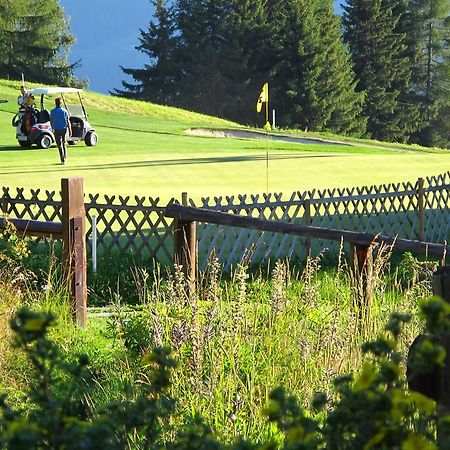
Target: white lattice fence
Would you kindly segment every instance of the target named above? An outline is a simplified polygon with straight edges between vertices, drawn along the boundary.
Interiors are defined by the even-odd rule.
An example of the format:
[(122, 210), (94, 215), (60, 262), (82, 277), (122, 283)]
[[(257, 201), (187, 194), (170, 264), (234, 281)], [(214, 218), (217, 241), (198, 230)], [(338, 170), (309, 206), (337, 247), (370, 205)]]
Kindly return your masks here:
[[(278, 259), (287, 257), (301, 260), (306, 255), (305, 240), (297, 237), (237, 228), (212, 225), (204, 225), (200, 224), (198, 232), (199, 240), (199, 261), (200, 267), (204, 266), (210, 254), (214, 250), (219, 260), (223, 261), (225, 270), (229, 269), (231, 264), (239, 262), (245, 256), (249, 258), (250, 263), (256, 263), (266, 259)], [(244, 195), (225, 197), (203, 198), (200, 207), (269, 220), (277, 220), (287, 222), (301, 222), (305, 213), (304, 204), (304, 194), (295, 191), (287, 198), (283, 198), (283, 193), (255, 195)], [(192, 201), (191, 206), (196, 206)]]
[[(418, 201), (419, 195), (418, 183), (406, 182), (350, 188), (315, 190), (302, 193), (297, 191), (287, 198), (280, 194), (271, 194), (259, 196), (248, 196), (203, 198), (200, 207), (261, 218), (308, 224), (324, 228), (330, 228), (396, 236), (408, 239), (418, 239), (420, 226)], [(301, 238), (206, 224), (199, 227), (199, 267), (204, 267), (213, 249), (226, 269), (240, 262), (245, 255), (249, 255), (249, 263), (259, 263), (269, 258), (273, 260), (285, 257), (299, 259), (305, 258), (307, 243)], [(449, 173), (425, 179), (424, 200), (425, 240), (438, 243), (448, 240), (450, 231), (449, 219)], [(339, 244), (331, 241), (314, 240), (311, 244), (312, 253), (316, 254), (326, 248), (333, 252), (337, 252)]]
[[(260, 218), (332, 228), (383, 234), (417, 240), (420, 226), (418, 202), (419, 194), (418, 183), (406, 182), (386, 185), (351, 188), (315, 190), (284, 195), (280, 193), (271, 194), (227, 196), (202, 199), (199, 205), (189, 200), (190, 205)], [(120, 254), (131, 252), (166, 264), (172, 262), (173, 238), (170, 219), (164, 216), (166, 204), (161, 204), (158, 197), (86, 195), (86, 209), (89, 220), (95, 215), (97, 220), (99, 250), (115, 251)], [(269, 258), (273, 260), (287, 257), (300, 260), (304, 258), (310, 243), (299, 237), (205, 224), (199, 224), (198, 234), (200, 267), (204, 267), (212, 250), (216, 253), (226, 269), (242, 260), (245, 254), (251, 263), (259, 263)], [(450, 172), (424, 180), (423, 199), (424, 240), (441, 244), (450, 237), (449, 211), (450, 203)], [(3, 187), (2, 191), (1, 210), (4, 215), (19, 218), (50, 221), (61, 221), (61, 193), (43, 190), (10, 189)], [(333, 241), (311, 241), (312, 250), (315, 255), (325, 247), (336, 252), (338, 244)], [(88, 239), (92, 231), (88, 223)]]
[(450, 222), (449, 218), (450, 200), (450, 172), (441, 175), (426, 178), (425, 199), (424, 203), (425, 209), (425, 233), (424, 240), (432, 242), (441, 242), (448, 241), (450, 237)]
[[(313, 191), (309, 193), (312, 210), (312, 224), (319, 227), (341, 229), (371, 233), (379, 233), (390, 236), (397, 236), (409, 239), (417, 239), (418, 233), (418, 199), (416, 186), (410, 183), (399, 183), (379, 186), (362, 187), (338, 190)], [(317, 251), (321, 247), (325, 246), (334, 251), (337, 250), (337, 243), (315, 241), (312, 248)]]
[[(122, 254), (129, 252), (137, 254), (145, 258), (153, 258), (162, 263), (167, 264), (172, 263), (173, 253), (173, 234), (171, 228), (171, 219), (164, 217), (165, 207), (175, 199), (161, 205), (159, 198), (145, 197), (113, 196), (94, 194), (88, 194), (88, 200), (85, 204), (87, 217), (91, 222), (92, 216), (96, 216), (98, 233), (98, 243), (99, 251), (104, 250), (111, 252), (115, 251)], [(90, 228), (88, 232), (88, 238), (92, 232)]]

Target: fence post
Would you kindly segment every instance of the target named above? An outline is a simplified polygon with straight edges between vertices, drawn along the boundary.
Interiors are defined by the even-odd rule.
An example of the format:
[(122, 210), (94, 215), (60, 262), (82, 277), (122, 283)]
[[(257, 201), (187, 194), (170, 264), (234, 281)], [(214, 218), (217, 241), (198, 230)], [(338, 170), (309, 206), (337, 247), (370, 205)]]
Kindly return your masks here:
[(87, 321), (87, 284), (86, 261), (86, 245), (85, 241), (86, 229), (86, 217), (84, 203), (83, 182), (83, 178), (63, 178), (61, 181), (62, 205), (62, 228), (63, 250), (63, 271), (65, 279), (70, 287), (70, 291), (74, 302), (74, 306), (76, 321), (78, 325), (84, 327)]
[[(309, 226), (312, 224), (311, 209), (310, 199), (306, 199), (303, 204), (305, 210), (304, 215), (304, 225)], [(305, 249), (307, 257), (311, 257), (311, 240), (309, 237), (305, 239)]]
[(419, 178), (417, 182), (417, 187), (418, 209), (418, 218), (419, 222), (418, 239), (420, 241), (425, 241), (425, 212), (424, 205), (425, 201), (424, 180), (423, 178)]
[[(444, 365), (439, 372), (440, 377), (438, 387), (439, 389), (437, 402), (447, 410), (450, 408), (450, 335), (445, 335), (443, 336), (436, 336), (438, 339), (440, 344), (445, 348), (446, 354)], [(433, 294), (438, 296), (448, 303), (450, 302), (450, 266), (441, 266), (433, 274), (432, 280)]]
[(367, 315), (370, 305), (372, 292), (368, 287), (368, 281), (371, 270), (371, 245), (365, 245), (357, 244), (350, 242), (350, 266), (357, 288), (359, 312), (359, 318), (362, 319)]
[[(197, 255), (197, 248), (196, 225), (196, 221), (185, 221), (177, 219), (174, 219), (173, 225), (174, 229), (174, 264), (178, 264), (182, 266), (185, 274), (190, 282), (195, 282), (196, 275)], [(187, 192), (182, 192), (182, 202), (183, 206), (187, 206), (188, 202)]]
[[(407, 366), (407, 374), (409, 389), (419, 392), (433, 399), (447, 412), (450, 407), (450, 335), (418, 335), (409, 348)], [(415, 354), (417, 348), (426, 339), (443, 346), (446, 352), (446, 355), (443, 366), (437, 366), (431, 367), (427, 373), (417, 372), (410, 364), (410, 360)], [(441, 266), (433, 273), (432, 280), (433, 294), (439, 296), (446, 302), (450, 302), (450, 266)], [(438, 440), (439, 438), (439, 429), (438, 431)]]

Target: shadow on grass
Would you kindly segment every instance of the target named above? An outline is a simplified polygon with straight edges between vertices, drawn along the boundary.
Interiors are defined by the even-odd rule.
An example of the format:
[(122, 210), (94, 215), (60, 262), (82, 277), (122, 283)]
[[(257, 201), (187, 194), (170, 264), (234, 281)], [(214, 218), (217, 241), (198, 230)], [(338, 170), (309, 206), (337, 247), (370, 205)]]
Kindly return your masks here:
[(5, 146), (4, 145), (0, 145), (0, 152), (15, 151), (23, 151), (32, 150), (36, 150), (36, 148), (32, 149), (34, 148), (21, 147), (20, 145), (13, 146), (9, 145)]
[(132, 128), (128, 128), (116, 126), (106, 125), (102, 124), (104, 125), (99, 125), (95, 128), (111, 129), (123, 131), (128, 132), (135, 132), (149, 134), (165, 135), (181, 137), (186, 137), (181, 134), (172, 132), (166, 132), (162, 131), (150, 130)]
[[(78, 170), (104, 170), (117, 169), (138, 168), (181, 165), (211, 164), (262, 161), (267, 160), (266, 155), (252, 155), (250, 156), (238, 156), (198, 158), (183, 158), (160, 160), (154, 160), (114, 163), (94, 165), (75, 165), (71, 167), (70, 164), (63, 168), (58, 168), (58, 171), (71, 171), (75, 168)], [(289, 153), (291, 154), (285, 154), (269, 155), (269, 161), (282, 160), (294, 160), (320, 158), (331, 158), (342, 157), (346, 156), (337, 154), (329, 155), (303, 155)], [(20, 171), (10, 171), (0, 172), (0, 175), (13, 174), (25, 174), (46, 173), (51, 169), (23, 170), (22, 167)]]

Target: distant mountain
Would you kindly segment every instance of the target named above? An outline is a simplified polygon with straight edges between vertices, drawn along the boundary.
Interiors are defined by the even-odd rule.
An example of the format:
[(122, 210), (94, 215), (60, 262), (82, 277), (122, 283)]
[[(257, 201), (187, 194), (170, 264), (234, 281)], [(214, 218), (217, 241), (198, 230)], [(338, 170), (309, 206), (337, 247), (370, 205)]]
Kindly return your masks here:
[(89, 79), (89, 89), (102, 93), (106, 93), (116, 87), (121, 88), (121, 82), (126, 76), (121, 70), (119, 66), (130, 67), (141, 67), (146, 61), (146, 57), (134, 48), (139, 42), (139, 28), (147, 29), (149, 22), (154, 10), (149, 0), (59, 0), (70, 20), (71, 30), (78, 40), (71, 49), (70, 62), (81, 60), (81, 66), (76, 72), (77, 77)]
[[(81, 59), (81, 66), (76, 72), (76, 77), (89, 79), (89, 89), (98, 92), (107, 93), (115, 88), (122, 88), (121, 80), (131, 81), (121, 70), (119, 66), (135, 68), (141, 67), (148, 61), (146, 56), (134, 49), (139, 42), (140, 28), (146, 30), (154, 11), (153, 6), (149, 0), (59, 0), (70, 20), (71, 32), (76, 36), (77, 41), (72, 48), (70, 59), (71, 63)], [(337, 12), (341, 11), (340, 5), (344, 0), (333, 0)]]

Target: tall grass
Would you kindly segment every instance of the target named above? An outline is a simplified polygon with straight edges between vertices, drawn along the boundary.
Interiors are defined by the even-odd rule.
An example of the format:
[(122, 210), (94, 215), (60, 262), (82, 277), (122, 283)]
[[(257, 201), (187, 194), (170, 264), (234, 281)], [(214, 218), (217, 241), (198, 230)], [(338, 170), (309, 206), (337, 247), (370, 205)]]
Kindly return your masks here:
[[(321, 270), (321, 256), (309, 260), (303, 270), (291, 269), (288, 262), (277, 261), (269, 277), (250, 275), (246, 264), (237, 265), (230, 280), (221, 279), (220, 263), (213, 256), (196, 286), (189, 282), (179, 266), (165, 281), (157, 276), (153, 279), (144, 272), (138, 283), (142, 294), (142, 313), (131, 315), (118, 312), (112, 321), (124, 338), (126, 347), (139, 354), (147, 352), (150, 347), (164, 345), (172, 347), (179, 362), (172, 387), (174, 396), (179, 400), (178, 407), (185, 417), (193, 417), (199, 413), (229, 441), (239, 435), (261, 441), (275, 432), (261, 415), (271, 389), (281, 385), (296, 395), (306, 407), (316, 390), (332, 395), (331, 382), (336, 375), (351, 372), (361, 365), (362, 355), (360, 348), (362, 342), (377, 336), (392, 311), (416, 313), (418, 300), (431, 294), (429, 281), (410, 280), (404, 287), (399, 282), (402, 274), (389, 268), (390, 248), (377, 250), (370, 272), (368, 286), (370, 301), (361, 304), (358, 278), (341, 257), (335, 270)], [(403, 345), (404, 351), (421, 329), (420, 321), (417, 317), (406, 330)], [(417, 268), (423, 274), (430, 266)]]
[(20, 393), (28, 372), (25, 362), (8, 343), (9, 336), (8, 321), (17, 305), (25, 303), (40, 309), (55, 311), (58, 319), (51, 336), (58, 341), (68, 360), (74, 359), (76, 354), (87, 353), (91, 361), (90, 389), (84, 400), (87, 408), (104, 404), (127, 395), (124, 388), (127, 382), (141, 382), (140, 359), (155, 346), (171, 346), (179, 363), (173, 379), (172, 394), (178, 401), (179, 416), (190, 420), (199, 414), (229, 442), (239, 435), (259, 442), (277, 433), (261, 414), (268, 401), (269, 391), (278, 386), (283, 386), (299, 398), (303, 406), (307, 406), (314, 393), (321, 390), (332, 397), (331, 381), (337, 375), (354, 371), (362, 362), (361, 343), (377, 336), (392, 311), (411, 312), (416, 317), (404, 331), (402, 346), (404, 351), (420, 331), (421, 325), (416, 313), (418, 301), (430, 295), (430, 275), (434, 268), (432, 263), (418, 261), (408, 254), (394, 271), (390, 266), (391, 248), (378, 248), (368, 272), (367, 293), (362, 297), (360, 276), (347, 264), (341, 250), (336, 267), (324, 270), (321, 266), (323, 254), (308, 260), (304, 268), (290, 267), (289, 261), (278, 261), (268, 275), (251, 273), (245, 261), (236, 267), (230, 277), (224, 278), (218, 259), (212, 256), (205, 272), (200, 274), (195, 284), (186, 279), (181, 266), (176, 266), (172, 273), (165, 273), (158, 267), (150, 274), (144, 269), (133, 268), (132, 273), (141, 309), (129, 313), (120, 297), (112, 294), (111, 316), (91, 318), (87, 329), (81, 330), (74, 327), (65, 282), (59, 278), (55, 259), (50, 259), (44, 286), (34, 283), (34, 277), (8, 257), (4, 257), (0, 266), (0, 390), (8, 392), (10, 401), (21, 401)]

